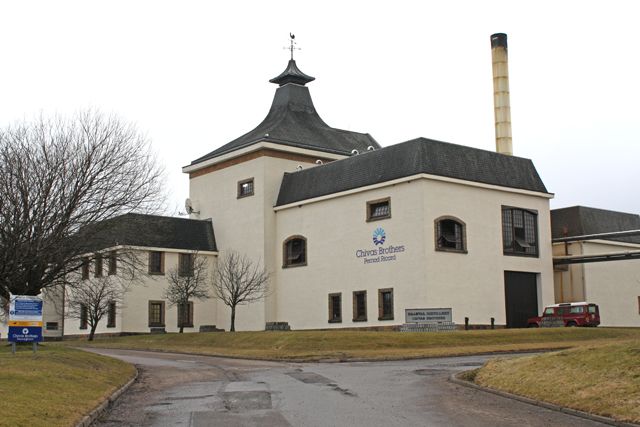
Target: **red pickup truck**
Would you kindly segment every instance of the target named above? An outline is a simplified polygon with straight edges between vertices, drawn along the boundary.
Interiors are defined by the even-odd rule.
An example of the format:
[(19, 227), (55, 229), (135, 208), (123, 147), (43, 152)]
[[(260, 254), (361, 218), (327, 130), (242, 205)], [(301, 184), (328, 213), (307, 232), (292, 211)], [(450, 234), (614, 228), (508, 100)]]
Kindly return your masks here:
[(560, 326), (563, 324), (568, 327), (577, 326), (598, 326), (600, 323), (600, 319), (598, 305), (592, 303), (582, 302), (576, 302), (572, 303), (563, 303), (546, 306), (541, 317), (528, 318), (528, 327), (553, 326)]

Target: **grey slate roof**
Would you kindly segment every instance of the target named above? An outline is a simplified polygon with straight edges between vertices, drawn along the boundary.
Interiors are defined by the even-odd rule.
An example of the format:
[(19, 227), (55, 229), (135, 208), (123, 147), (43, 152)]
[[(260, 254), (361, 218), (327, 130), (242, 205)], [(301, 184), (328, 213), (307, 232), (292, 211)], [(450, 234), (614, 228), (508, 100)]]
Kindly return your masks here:
[(287, 68), (279, 75), (272, 79), (268, 81), (272, 83), (278, 84), (282, 86), (288, 83), (293, 83), (303, 85), (312, 81), (316, 78), (307, 75), (300, 70), (297, 66), (295, 60), (291, 59), (288, 64)]
[[(209, 153), (191, 162), (192, 165), (254, 144), (262, 141), (344, 155), (349, 155), (354, 148), (361, 152), (366, 150), (369, 145), (379, 149), (379, 144), (368, 134), (349, 131), (330, 127), (320, 117), (314, 107), (308, 88), (302, 85), (291, 83), (284, 83), (276, 91), (271, 107), (265, 119), (253, 130)], [(271, 80), (280, 83), (292, 77), (283, 74)]]
[(212, 224), (210, 220), (199, 220), (171, 217), (129, 213), (85, 227), (78, 234), (87, 242), (85, 253), (120, 245), (166, 248), (189, 250), (217, 251), (216, 241)]
[(300, 201), (422, 173), (482, 183), (548, 193), (531, 160), (449, 143), (421, 138), (413, 140), (328, 163), (324, 165), (285, 174), (281, 185), (276, 207)]
[[(566, 237), (621, 231), (635, 230), (640, 229), (640, 215), (580, 206), (576, 206), (551, 210), (552, 238), (558, 238), (565, 237), (564, 228), (566, 227), (567, 233)], [(612, 238), (608, 238), (608, 240), (640, 244), (640, 236), (628, 236), (630, 237)]]

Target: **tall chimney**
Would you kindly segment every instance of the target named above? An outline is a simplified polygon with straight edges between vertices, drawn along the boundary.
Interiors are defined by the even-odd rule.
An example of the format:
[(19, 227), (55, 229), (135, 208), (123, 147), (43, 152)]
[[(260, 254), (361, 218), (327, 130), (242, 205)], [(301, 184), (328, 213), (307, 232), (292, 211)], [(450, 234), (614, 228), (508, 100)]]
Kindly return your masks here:
[(492, 62), (493, 74), (494, 100), (496, 151), (500, 154), (513, 155), (512, 144), (509, 87), (508, 66), (507, 35), (502, 32), (491, 35)]

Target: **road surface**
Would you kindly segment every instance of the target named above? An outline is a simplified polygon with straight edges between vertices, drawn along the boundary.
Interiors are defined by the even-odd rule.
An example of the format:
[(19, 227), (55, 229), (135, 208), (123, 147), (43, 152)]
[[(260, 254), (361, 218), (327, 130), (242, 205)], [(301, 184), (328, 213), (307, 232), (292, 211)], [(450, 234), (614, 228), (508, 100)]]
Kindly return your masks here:
[(314, 363), (263, 362), (200, 356), (121, 350), (91, 349), (95, 352), (136, 364), (140, 373), (139, 379), (98, 422), (98, 426), (257, 426), (266, 427), (275, 426), (458, 426), (604, 426), (597, 423), (450, 383), (447, 379), (452, 373), (480, 366), (489, 357), (478, 356), (382, 362)]

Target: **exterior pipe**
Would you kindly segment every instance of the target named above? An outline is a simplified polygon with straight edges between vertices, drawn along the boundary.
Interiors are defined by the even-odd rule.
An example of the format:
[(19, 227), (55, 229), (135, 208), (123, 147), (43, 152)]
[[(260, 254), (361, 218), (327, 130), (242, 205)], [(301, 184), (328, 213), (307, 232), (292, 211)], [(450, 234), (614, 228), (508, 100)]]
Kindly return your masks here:
[(507, 35), (502, 32), (491, 35), (492, 64), (493, 72), (494, 104), (496, 147), (496, 151), (502, 154), (513, 155), (511, 127), (510, 106), (509, 78), (508, 69)]

